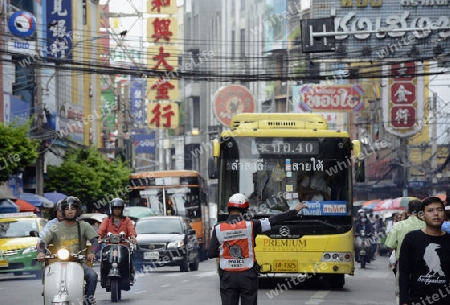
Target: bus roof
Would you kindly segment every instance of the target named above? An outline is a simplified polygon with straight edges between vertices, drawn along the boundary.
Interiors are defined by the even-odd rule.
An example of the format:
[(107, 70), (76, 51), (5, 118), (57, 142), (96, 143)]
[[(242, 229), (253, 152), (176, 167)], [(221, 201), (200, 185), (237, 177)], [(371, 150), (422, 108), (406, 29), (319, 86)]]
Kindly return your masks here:
[(322, 115), (315, 113), (239, 113), (231, 119), (230, 126), (229, 124), (230, 129), (235, 129), (244, 124), (253, 123), (257, 123), (258, 128), (282, 128), (307, 129), (328, 130), (328, 125), (326, 119)]
[(130, 176), (131, 179), (135, 179), (151, 177), (151, 178), (170, 177), (199, 177), (200, 175), (197, 171), (191, 170), (164, 170), (160, 171), (150, 171), (134, 173), (131, 173)]

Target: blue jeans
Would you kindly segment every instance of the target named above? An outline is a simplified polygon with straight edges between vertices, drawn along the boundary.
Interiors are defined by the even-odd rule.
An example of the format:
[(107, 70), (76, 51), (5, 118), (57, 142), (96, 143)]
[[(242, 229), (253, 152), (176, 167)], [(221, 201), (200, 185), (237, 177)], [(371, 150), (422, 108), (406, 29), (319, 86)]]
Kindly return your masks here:
[(94, 296), (97, 284), (98, 279), (98, 275), (94, 269), (90, 267), (85, 263), (82, 264), (84, 271), (84, 278), (86, 282), (85, 290), (85, 294), (86, 298), (84, 303), (87, 305), (91, 305), (94, 304)]

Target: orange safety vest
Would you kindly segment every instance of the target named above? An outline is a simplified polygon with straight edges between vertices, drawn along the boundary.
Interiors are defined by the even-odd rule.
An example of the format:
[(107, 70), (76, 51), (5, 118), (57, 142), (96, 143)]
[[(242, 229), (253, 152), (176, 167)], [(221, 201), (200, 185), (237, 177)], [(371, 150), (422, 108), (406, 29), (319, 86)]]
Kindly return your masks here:
[(225, 222), (219, 224), (216, 228), (216, 235), (220, 245), (220, 251), (219, 262), (220, 268), (226, 271), (243, 271), (251, 269), (253, 267), (255, 258), (254, 253), (253, 230), (253, 221), (246, 221), (242, 220), (242, 221), (232, 224)]

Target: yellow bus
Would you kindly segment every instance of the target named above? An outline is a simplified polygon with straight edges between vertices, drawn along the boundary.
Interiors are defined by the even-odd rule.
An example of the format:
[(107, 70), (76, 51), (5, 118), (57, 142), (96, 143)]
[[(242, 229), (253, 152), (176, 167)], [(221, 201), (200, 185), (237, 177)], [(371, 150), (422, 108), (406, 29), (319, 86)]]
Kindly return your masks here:
[[(249, 214), (255, 218), (264, 218), (293, 208), (301, 201), (307, 201), (308, 209), (302, 211), (298, 218), (285, 222), (256, 237), (255, 257), (261, 268), (261, 275), (282, 276), (314, 277), (327, 279), (333, 288), (342, 288), (345, 283), (345, 274), (354, 275), (354, 256), (352, 206), (352, 168), (355, 168), (355, 180), (362, 181), (364, 173), (359, 141), (351, 141), (347, 132), (328, 129), (327, 121), (320, 114), (252, 113), (237, 114), (231, 121), (230, 129), (222, 132), (219, 138), (212, 142), (213, 159), (210, 163), (209, 177), (218, 179), (218, 204), (217, 215), (218, 221), (224, 221), (227, 217), (227, 200), (233, 193), (242, 193), (246, 195), (250, 204)], [(352, 157), (352, 149), (354, 154), (358, 159)]]
[(207, 257), (207, 251), (210, 239), (210, 228), (208, 201), (208, 186), (205, 180), (198, 172), (191, 170), (167, 170), (163, 171), (155, 171), (132, 173), (130, 176), (130, 206), (147, 206), (157, 215), (176, 215), (186, 217), (190, 222), (191, 226), (196, 232), (200, 248), (200, 259), (203, 260)]

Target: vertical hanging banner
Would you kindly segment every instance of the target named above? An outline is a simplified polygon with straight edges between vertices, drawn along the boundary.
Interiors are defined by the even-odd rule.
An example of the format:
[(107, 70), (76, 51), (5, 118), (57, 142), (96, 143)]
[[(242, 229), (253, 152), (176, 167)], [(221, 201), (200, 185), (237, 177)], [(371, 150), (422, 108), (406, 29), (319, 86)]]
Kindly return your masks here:
[(47, 35), (46, 56), (58, 59), (72, 60), (73, 37), (72, 16), (73, 18), (72, 9), (72, 0), (48, 0), (47, 3), (46, 15), (47, 25)]
[(386, 74), (391, 76), (387, 81), (383, 91), (383, 102), (384, 100), (383, 114), (386, 131), (394, 135), (402, 137), (408, 137), (417, 134), (421, 129), (423, 125), (424, 111), (424, 77), (415, 75), (423, 75), (423, 67), (421, 63), (409, 62), (405, 63), (393, 64), (384, 68)]
[(139, 130), (144, 128), (146, 119), (145, 98), (146, 83), (144, 79), (138, 79), (131, 75), (130, 82), (130, 110), (132, 118), (132, 126), (135, 131)]

